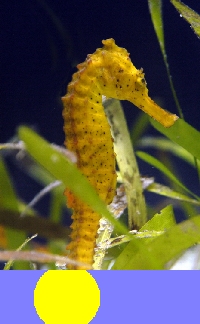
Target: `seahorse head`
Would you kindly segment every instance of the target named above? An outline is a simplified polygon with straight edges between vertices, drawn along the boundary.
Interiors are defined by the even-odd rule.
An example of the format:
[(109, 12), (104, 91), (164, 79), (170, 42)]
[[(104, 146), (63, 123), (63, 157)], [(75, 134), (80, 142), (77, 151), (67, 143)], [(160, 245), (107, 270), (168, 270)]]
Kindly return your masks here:
[(116, 42), (112, 39), (103, 40), (102, 42), (104, 46), (100, 49), (97, 49), (92, 58), (98, 66), (98, 70), (99, 72), (97, 78), (105, 96), (110, 97), (121, 100), (128, 100), (133, 97), (133, 92), (137, 98), (137, 92), (142, 93), (143, 91), (146, 95), (148, 92), (145, 79), (143, 71), (142, 69), (138, 70), (136, 68), (131, 61), (129, 54), (126, 49), (118, 47), (115, 43)]

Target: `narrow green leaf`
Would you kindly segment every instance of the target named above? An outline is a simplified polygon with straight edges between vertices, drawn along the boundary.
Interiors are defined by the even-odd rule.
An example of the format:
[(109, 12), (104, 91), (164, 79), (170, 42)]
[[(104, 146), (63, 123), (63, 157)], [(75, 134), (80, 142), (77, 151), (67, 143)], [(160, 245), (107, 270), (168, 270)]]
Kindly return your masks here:
[(63, 194), (62, 196), (63, 190), (61, 194), (60, 188), (55, 188), (51, 194), (50, 211), (50, 215), (49, 219), (53, 222), (57, 223), (61, 223), (61, 218), (63, 206)]
[(14, 211), (18, 211), (18, 207), (19, 207), (17, 198), (15, 193), (13, 187), (11, 180), (6, 167), (3, 160), (0, 157), (0, 203), (3, 209), (10, 209)]
[(159, 43), (163, 55), (165, 58), (166, 52), (165, 54), (164, 36), (163, 28), (162, 9), (162, 0), (148, 0), (149, 9), (151, 16), (152, 21)]
[[(13, 187), (11, 180), (5, 165), (2, 159), (0, 159), (0, 203), (2, 207), (0, 207), (4, 210), (10, 210), (13, 212), (18, 212), (19, 210), (19, 203), (15, 193)], [(16, 249), (17, 246), (26, 239), (26, 235), (25, 233), (21, 231), (17, 231), (10, 228), (5, 228), (5, 232), (7, 243), (7, 248), (10, 249)], [(25, 269), (27, 269), (27, 263), (21, 262), (17, 262), (14, 266), (15, 269), (20, 269), (21, 267)]]
[(163, 19), (162, 14), (162, 0), (148, 0), (149, 9), (151, 16), (152, 21), (154, 28), (160, 47), (163, 57), (166, 68), (170, 86), (177, 108), (180, 117), (183, 118), (183, 115), (182, 110), (179, 103), (173, 83), (167, 58), (164, 41)]
[(194, 31), (199, 38), (200, 36), (200, 15), (196, 13), (196, 12), (180, 1), (178, 0), (171, 0), (171, 2), (180, 14), (191, 26), (191, 27)]
[(90, 184), (87, 179), (77, 168), (73, 163), (69, 161), (66, 157), (56, 150), (46, 141), (30, 129), (23, 126), (19, 128), (19, 135), (20, 139), (24, 141), (27, 150), (30, 155), (39, 163), (45, 168), (58, 180), (62, 181), (66, 187), (67, 187), (78, 197), (94, 209), (93, 210), (102, 215), (106, 217), (117, 229), (120, 233), (124, 233), (129, 235), (126, 228), (120, 222), (116, 221), (108, 210), (106, 205), (99, 197), (96, 191)]
[(169, 127), (169, 132), (164, 129), (165, 128), (159, 126), (155, 121), (151, 119), (151, 123), (156, 129), (176, 143), (183, 147), (184, 149), (194, 157), (194, 163), (197, 170), (198, 177), (200, 182), (200, 166), (199, 168), (200, 162), (200, 133), (194, 128), (181, 119), (178, 119), (174, 125), (170, 128)]
[(155, 158), (148, 154), (144, 152), (138, 151), (137, 150), (136, 155), (144, 161), (161, 171), (166, 176), (183, 189), (187, 192), (189, 193), (197, 199), (199, 199), (195, 194), (190, 191), (187, 187), (183, 185), (181, 181), (177, 179), (175, 175), (161, 162)]
[(131, 141), (134, 147), (136, 145), (138, 141), (142, 136), (149, 126), (150, 126), (149, 117), (148, 115), (142, 112), (138, 114), (138, 115), (134, 121), (134, 123), (131, 127), (130, 132)]
[(179, 118), (174, 124), (174, 125), (169, 128), (165, 128), (153, 119), (150, 119), (150, 121), (154, 128), (155, 128), (164, 135), (176, 143), (181, 146), (195, 157), (200, 160), (200, 132), (198, 131), (190, 125), (183, 120)]
[[(35, 235), (34, 234), (31, 238), (27, 238), (17, 249), (16, 251), (21, 251), (28, 243), (30, 241), (37, 236)], [(4, 270), (10, 270), (10, 269), (14, 262), (14, 260), (11, 260), (7, 262), (4, 267)], [(21, 262), (19, 263), (22, 267), (22, 265), (25, 265), (26, 269), (27, 267), (27, 262)], [(20, 268), (18, 269), (22, 270), (24, 269)]]
[[(150, 230), (146, 230), (144, 231), (137, 231), (135, 232), (131, 231), (131, 234), (137, 239), (143, 240), (144, 242), (144, 239), (148, 239), (149, 240), (159, 236), (163, 234), (165, 232), (163, 231), (157, 231), (153, 230), (149, 231)], [(113, 238), (109, 239), (109, 244), (108, 249), (112, 249), (112, 256), (113, 254), (113, 247), (119, 246), (123, 244), (132, 241), (127, 236), (123, 235)], [(119, 254), (118, 252), (117, 257)]]
[(200, 201), (193, 199), (181, 193), (175, 191), (168, 187), (157, 183), (154, 183), (150, 185), (149, 186), (146, 190), (169, 198), (181, 201), (188, 202), (195, 205), (200, 205)]
[(160, 151), (166, 151), (171, 153), (188, 163), (194, 167), (196, 167), (196, 165), (194, 162), (194, 158), (191, 153), (190, 153), (184, 149), (184, 148), (168, 139), (163, 137), (145, 136), (139, 141), (138, 146), (142, 148), (152, 148), (157, 149)]

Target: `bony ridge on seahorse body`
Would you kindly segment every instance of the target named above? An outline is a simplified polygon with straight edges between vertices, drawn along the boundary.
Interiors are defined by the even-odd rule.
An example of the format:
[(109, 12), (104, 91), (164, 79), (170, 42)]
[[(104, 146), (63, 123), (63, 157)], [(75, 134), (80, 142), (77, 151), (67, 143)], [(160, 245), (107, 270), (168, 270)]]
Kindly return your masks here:
[[(115, 157), (110, 129), (102, 104), (102, 95), (121, 100), (128, 100), (148, 114), (164, 126), (169, 127), (174, 124), (178, 117), (160, 108), (148, 95), (148, 91), (142, 69), (137, 70), (131, 61), (128, 52), (123, 48), (118, 47), (113, 39), (102, 40), (104, 46), (96, 50), (94, 54), (89, 54), (84, 62), (77, 66), (78, 70), (73, 76), (71, 81), (68, 86), (67, 93), (62, 99), (64, 107), (63, 113), (64, 123), (64, 129), (66, 137), (65, 144), (68, 149), (75, 152), (78, 159), (77, 166), (86, 177), (96, 190), (101, 199), (107, 204), (111, 203), (115, 193), (116, 184)], [(71, 242), (67, 247), (70, 251), (69, 257), (75, 261), (85, 264), (85, 266), (73, 265), (67, 265), (68, 269), (91, 269), (92, 267), (97, 232), (101, 215), (97, 214), (88, 206), (66, 189), (65, 192), (67, 199), (68, 206), (73, 208)]]

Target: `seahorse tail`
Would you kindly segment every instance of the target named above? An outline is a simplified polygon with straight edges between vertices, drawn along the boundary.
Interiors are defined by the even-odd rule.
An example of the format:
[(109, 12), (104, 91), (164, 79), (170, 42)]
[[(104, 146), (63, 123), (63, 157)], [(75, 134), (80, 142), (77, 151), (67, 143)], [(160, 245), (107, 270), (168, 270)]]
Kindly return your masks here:
[[(99, 221), (101, 216), (93, 211), (88, 207), (84, 205), (84, 209), (80, 209), (74, 212), (72, 216), (73, 222), (71, 226), (72, 230), (71, 236), (71, 242), (67, 245), (67, 250), (70, 250), (68, 257), (73, 260), (73, 265), (68, 263), (67, 268), (73, 270), (85, 270), (92, 269), (94, 250), (96, 243), (96, 239), (97, 231), (99, 227)], [(77, 260), (79, 263), (74, 264)], [(77, 264), (81, 263), (84, 265)]]

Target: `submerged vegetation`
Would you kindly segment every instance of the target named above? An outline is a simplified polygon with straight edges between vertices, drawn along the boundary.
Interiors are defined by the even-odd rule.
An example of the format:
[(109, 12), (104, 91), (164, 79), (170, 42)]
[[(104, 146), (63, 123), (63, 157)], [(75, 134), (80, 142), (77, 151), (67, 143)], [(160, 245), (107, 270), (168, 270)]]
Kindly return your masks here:
[[(132, 270), (137, 269), (170, 269), (177, 259), (189, 248), (199, 243), (200, 239), (200, 197), (191, 190), (180, 178), (174, 166), (172, 155), (195, 168), (197, 176), (200, 180), (200, 132), (187, 123), (184, 118), (173, 84), (166, 55), (163, 28), (161, 1), (149, 0), (149, 9), (154, 27), (163, 56), (172, 92), (177, 108), (177, 113), (180, 117), (170, 128), (166, 128), (143, 113), (135, 122), (133, 129), (128, 130), (122, 107), (118, 100), (104, 100), (104, 106), (107, 117), (111, 126), (118, 167), (117, 176), (118, 187), (116, 196), (108, 209), (105, 203), (101, 200), (92, 186), (76, 167), (76, 156), (69, 151), (53, 146), (30, 129), (24, 126), (18, 126), (18, 142), (2, 144), (0, 150), (18, 150), (18, 163), (23, 163), (27, 173), (42, 184), (45, 188), (33, 199), (32, 203), (26, 206), (15, 191), (4, 159), (0, 159), (0, 249), (0, 261), (8, 261), (4, 269), (32, 269), (44, 267), (48, 269), (57, 269), (64, 268), (69, 261), (66, 256), (66, 243), (69, 239), (70, 228), (62, 224), (62, 213), (66, 203), (63, 193), (66, 187), (97, 213), (102, 215), (94, 260), (94, 269)], [(177, 0), (170, 1), (192, 27), (196, 35), (200, 38), (200, 16), (195, 12)], [(153, 172), (139, 181), (139, 171), (135, 156), (142, 160), (163, 174), (169, 185), (155, 182)], [(48, 192), (51, 192), (50, 211), (48, 220), (43, 218), (34, 210), (35, 203)], [(160, 203), (156, 210), (145, 201), (141, 187), (145, 196), (150, 192), (157, 196)], [(147, 137), (143, 135), (148, 123), (162, 135), (158, 136)], [(159, 151), (159, 159), (144, 151), (147, 146)], [(34, 243), (35, 233), (46, 239), (46, 243), (41, 247), (39, 243)], [(176, 205), (186, 218), (177, 223)], [(133, 145), (141, 150), (135, 151)], [(28, 235), (34, 236), (27, 240)]]

